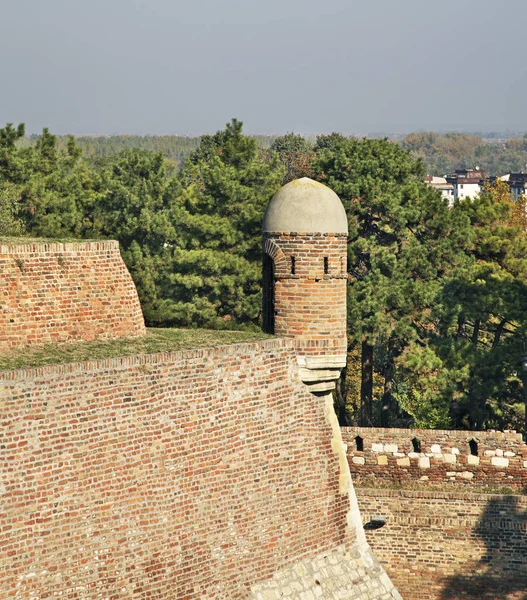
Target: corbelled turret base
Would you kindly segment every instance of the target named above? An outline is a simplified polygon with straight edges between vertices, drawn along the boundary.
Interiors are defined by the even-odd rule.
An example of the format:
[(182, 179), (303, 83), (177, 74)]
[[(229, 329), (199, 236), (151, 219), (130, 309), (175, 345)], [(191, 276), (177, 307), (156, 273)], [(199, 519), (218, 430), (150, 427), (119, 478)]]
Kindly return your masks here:
[(340, 376), (341, 371), (346, 365), (346, 355), (335, 355), (331, 356), (298, 356), (297, 359), (299, 366), (299, 376), (301, 380), (308, 388), (310, 392), (315, 393), (326, 392), (335, 389), (336, 383)]

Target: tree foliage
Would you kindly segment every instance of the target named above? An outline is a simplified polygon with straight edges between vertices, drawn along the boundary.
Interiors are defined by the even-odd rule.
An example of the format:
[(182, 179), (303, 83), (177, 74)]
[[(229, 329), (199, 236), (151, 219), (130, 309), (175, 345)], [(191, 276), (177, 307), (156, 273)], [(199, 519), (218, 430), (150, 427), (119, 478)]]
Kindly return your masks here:
[[(470, 167), (485, 151), (476, 138), (422, 134), (407, 139), (403, 146), (383, 140), (347, 138), (337, 133), (319, 136), (314, 144), (293, 133), (274, 139), (245, 137), (241, 123), (233, 119), (224, 129), (186, 145), (184, 164), (170, 156), (168, 139), (150, 137), (143, 148), (127, 148), (130, 138), (98, 140), (88, 149), (88, 139), (58, 138), (47, 130), (28, 142), (23, 125), (0, 128), (0, 236), (25, 235), (59, 238), (118, 239), (126, 263), (136, 283), (148, 324), (224, 328), (256, 328), (260, 319), (261, 224), (268, 201), (283, 181), (302, 176), (314, 176), (334, 189), (345, 205), (349, 220), (348, 325), (350, 364), (338, 387), (342, 421), (346, 421), (346, 409), (351, 409), (351, 419), (374, 425), (413, 425), (421, 427), (521, 427), (524, 411), (518, 364), (527, 330), (527, 225), (525, 200), (513, 201), (505, 183), (498, 181), (475, 198), (456, 201), (451, 209), (438, 193), (423, 183), (424, 165), (416, 155), (450, 157), (435, 166), (443, 171), (467, 159)], [(509, 140), (503, 147), (518, 156), (527, 148), (522, 140)]]
[(9, 182), (2, 182), (0, 185), (0, 237), (13, 236), (21, 236), (24, 231), (23, 225), (21, 221), (17, 216), (19, 211), (20, 197), (19, 189), (13, 184)]
[(379, 419), (374, 417), (373, 372), (379, 370), (384, 380), (383, 411), (390, 412), (395, 372), (395, 361), (408, 345), (426, 335), (427, 316), (435, 302), (445, 274), (464, 258), (456, 251), (468, 225), (468, 219), (459, 218), (457, 222), (442, 198), (423, 183), (424, 170), (421, 161), (388, 140), (336, 139), (321, 150), (315, 163), (319, 179), (334, 189), (344, 202), (349, 222), (348, 264), (349, 278), (348, 311), (348, 329), (350, 345), (361, 345), (362, 380), (361, 385), (361, 424), (370, 425)]
[(422, 132), (408, 135), (402, 142), (402, 147), (411, 151), (423, 160), (426, 169), (429, 174), (440, 175), (453, 172), (457, 169), (478, 167), (487, 171), (492, 175), (500, 175), (510, 172), (516, 172), (525, 171), (527, 166), (527, 136), (520, 138), (513, 138), (503, 141), (486, 140), (479, 136), (454, 133), (441, 134), (433, 132)]
[(234, 120), (214, 136), (206, 136), (178, 177), (185, 187), (174, 208), (174, 219), (178, 228), (177, 240), (171, 251), (178, 268), (169, 278), (174, 293), (170, 302), (165, 302), (166, 314), (171, 321), (185, 324), (215, 327), (249, 325), (257, 326), (260, 313), (261, 299), (260, 285), (261, 271), (261, 224), (269, 199), (280, 186), (283, 170), (275, 157), (266, 162), (261, 158), (255, 140), (243, 135), (241, 122)]
[(524, 412), (521, 385), (517, 370), (526, 326), (527, 302), (527, 236), (525, 226), (525, 201), (513, 202), (506, 184), (498, 180), (493, 186), (488, 186), (475, 199), (458, 201), (451, 213), (469, 218), (471, 227), (462, 247), (470, 261), (446, 280), (442, 287), (432, 317), (434, 326), (427, 340), (426, 350), (414, 348), (400, 359), (400, 367), (405, 383), (401, 387), (401, 398), (409, 413), (415, 415), (423, 401), (414, 395), (417, 386), (410, 386), (408, 374), (416, 371), (416, 356), (426, 357), (433, 366), (434, 378), (423, 378), (419, 386), (430, 407), (440, 407), (443, 415), (448, 414), (451, 425), (470, 428), (497, 427), (522, 427)]

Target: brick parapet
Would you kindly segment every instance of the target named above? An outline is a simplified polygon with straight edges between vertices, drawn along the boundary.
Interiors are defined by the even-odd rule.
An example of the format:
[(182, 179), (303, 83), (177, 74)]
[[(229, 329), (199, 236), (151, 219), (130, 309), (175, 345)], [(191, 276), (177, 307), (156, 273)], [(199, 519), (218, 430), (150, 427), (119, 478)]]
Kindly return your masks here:
[(10, 254), (14, 255), (25, 254), (34, 254), (62, 252), (109, 251), (119, 250), (119, 245), (118, 241), (112, 240), (105, 240), (97, 241), (93, 240), (61, 242), (51, 240), (47, 241), (35, 240), (29, 240), (26, 242), (20, 242), (10, 243), (4, 240), (0, 240), (0, 254)]
[(118, 242), (112, 241), (93, 241), (75, 242), (31, 241), (13, 244), (2, 241), (0, 245), (0, 350), (20, 346), (50, 343), (140, 336), (146, 332), (137, 292), (120, 254)]
[[(527, 488), (527, 446), (523, 441), (521, 434), (514, 432), (425, 430), (411, 429), (350, 428), (344, 427), (342, 431), (344, 441), (348, 447), (348, 460), (354, 480), (360, 485), (401, 485), (418, 483), (424, 487), (431, 485), (445, 485), (491, 488), (502, 486), (519, 489)], [(420, 444), (420, 449), (416, 452), (412, 439)], [(471, 440), (476, 446), (470, 446)]]
[[(168, 363), (176, 363), (180, 361), (192, 361), (196, 359), (208, 359), (213, 358), (217, 360), (242, 353), (263, 352), (270, 352), (274, 350), (295, 348), (294, 340), (283, 338), (274, 338), (253, 342), (217, 345), (203, 348), (187, 349), (158, 353), (125, 356), (79, 362), (47, 365), (43, 366), (0, 371), (0, 381), (23, 381), (30, 378), (43, 377), (59, 377), (65, 375), (95, 373), (108, 370), (117, 370), (137, 367), (162, 365)], [(293, 373), (299, 370), (295, 363), (291, 368)]]

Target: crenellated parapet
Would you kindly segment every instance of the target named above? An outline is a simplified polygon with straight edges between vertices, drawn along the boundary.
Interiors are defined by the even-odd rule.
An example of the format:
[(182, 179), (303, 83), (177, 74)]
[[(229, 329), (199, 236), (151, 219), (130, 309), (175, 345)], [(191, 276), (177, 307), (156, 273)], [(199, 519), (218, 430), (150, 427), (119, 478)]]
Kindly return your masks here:
[(345, 427), (341, 431), (347, 447), (348, 462), (355, 482), (359, 485), (412, 485), (418, 482), (421, 487), (436, 486), (483, 488), (498, 488), (502, 486), (523, 490), (527, 485), (527, 447), (520, 433), (513, 431), (480, 431)]

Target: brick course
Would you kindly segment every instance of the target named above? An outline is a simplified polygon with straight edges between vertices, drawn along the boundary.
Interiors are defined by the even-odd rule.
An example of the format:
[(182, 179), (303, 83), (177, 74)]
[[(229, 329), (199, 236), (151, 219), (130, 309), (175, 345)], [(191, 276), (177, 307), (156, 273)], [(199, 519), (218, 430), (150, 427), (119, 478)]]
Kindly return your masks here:
[(0, 350), (21, 345), (139, 336), (145, 333), (144, 322), (135, 286), (121, 258), (118, 243), (114, 241), (56, 243), (30, 242), (23, 244), (0, 244)]
[[(264, 251), (273, 258), (275, 271), (275, 334), (285, 337), (295, 337), (298, 355), (322, 356), (346, 354), (347, 349), (346, 328), (346, 270), (347, 234), (310, 234), (289, 232), (287, 233), (264, 233)], [(294, 269), (292, 269), (292, 259), (294, 259)]]
[(236, 599), (248, 597), (251, 586), (290, 564), (314, 556), (345, 541), (348, 497), (339, 493), (339, 464), (331, 446), (331, 430), (325, 419), (323, 403), (299, 381), (293, 340), (276, 339), (251, 344), (0, 372), (0, 474), (2, 551), (0, 555), (0, 598), (139, 599)]
[(357, 488), (356, 492), (364, 522), (380, 516), (386, 518), (386, 525), (379, 529), (367, 531), (368, 543), (405, 600), (524, 600), (527, 590), (527, 496), (522, 496), (379, 489)]
[[(527, 588), (527, 496), (473, 493), (490, 489), (509, 487), (525, 494), (527, 483), (527, 447), (519, 433), (344, 427), (342, 431), (362, 516), (365, 523), (380, 517), (386, 518), (386, 524), (378, 529), (367, 530), (367, 538), (372, 549), (405, 600), (524, 600)], [(470, 441), (477, 443), (477, 457), (471, 451)], [(420, 442), (420, 452), (416, 452), (412, 440)], [(362, 445), (363, 450), (357, 450), (357, 437)]]

